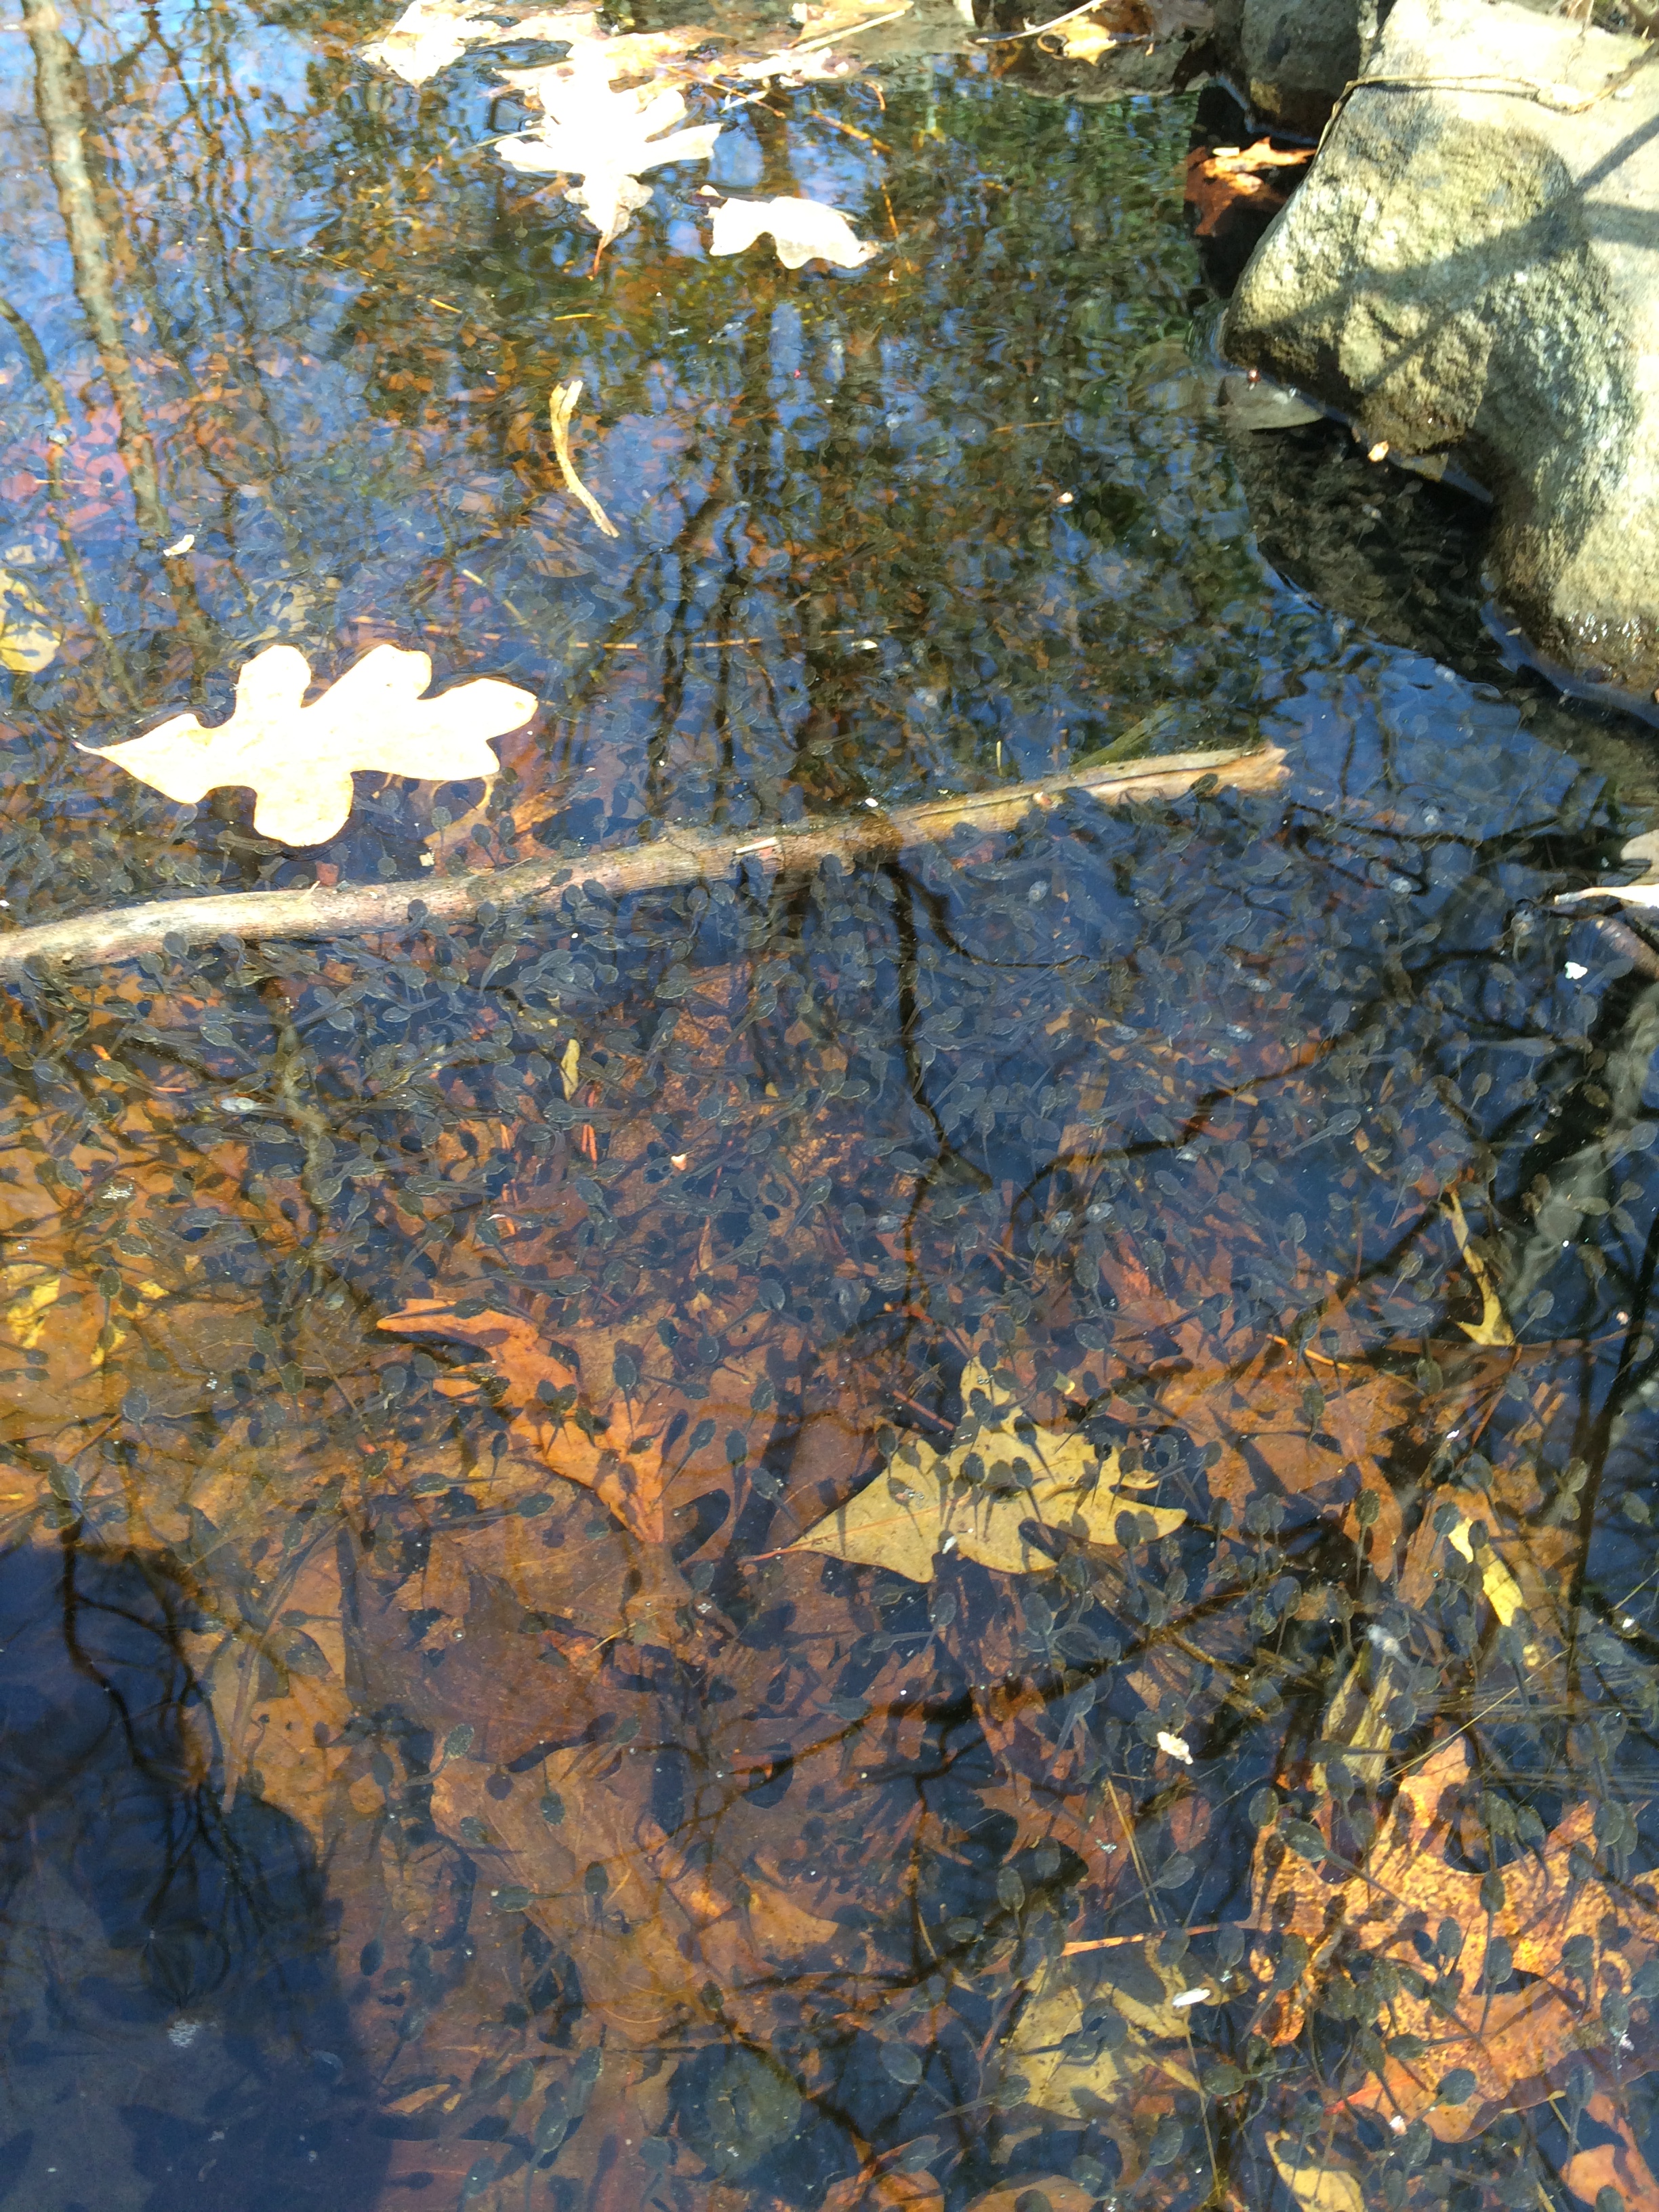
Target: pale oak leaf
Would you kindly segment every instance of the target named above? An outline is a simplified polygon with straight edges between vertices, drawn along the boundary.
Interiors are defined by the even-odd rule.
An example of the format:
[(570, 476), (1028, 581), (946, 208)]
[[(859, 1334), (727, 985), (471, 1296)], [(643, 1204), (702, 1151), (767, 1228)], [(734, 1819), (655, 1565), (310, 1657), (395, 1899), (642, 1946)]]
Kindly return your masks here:
[(607, 82), (600, 60), (592, 69), (544, 72), (538, 92), (546, 118), (531, 130), (500, 143), (496, 151), (506, 164), (523, 173), (573, 174), (585, 180), (566, 194), (599, 232), (602, 250), (628, 228), (633, 213), (648, 203), (650, 188), (641, 181), (644, 173), (671, 162), (708, 159), (722, 128), (717, 124), (676, 129), (688, 112), (678, 88), (617, 88)]
[(1352, 2173), (1322, 2162), (1309, 2142), (1286, 2134), (1269, 2134), (1266, 2140), (1270, 2156), (1281, 2180), (1304, 2212), (1364, 2212), (1364, 2197), (1358, 2181)]
[(205, 728), (194, 714), (179, 714), (137, 738), (107, 747), (81, 746), (180, 804), (195, 804), (216, 787), (246, 787), (257, 793), (253, 825), (258, 833), (295, 848), (319, 844), (337, 835), (352, 811), (354, 769), (441, 782), (493, 777), (501, 765), (488, 741), (528, 721), (538, 708), (535, 696), (495, 679), (475, 678), (431, 699), (422, 698), (432, 674), (428, 655), (383, 644), (374, 647), (316, 700), (304, 703), (312, 671), (304, 655), (290, 646), (273, 646), (243, 665), (237, 679), (235, 710), (228, 722)]

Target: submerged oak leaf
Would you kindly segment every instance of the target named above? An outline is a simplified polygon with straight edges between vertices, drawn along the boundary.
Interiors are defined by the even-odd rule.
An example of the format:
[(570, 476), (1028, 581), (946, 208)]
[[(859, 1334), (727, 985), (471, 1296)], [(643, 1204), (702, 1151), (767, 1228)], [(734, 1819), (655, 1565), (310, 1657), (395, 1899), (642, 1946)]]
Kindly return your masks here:
[[(1147, 2084), (1195, 2089), (1188, 2023), (1168, 2006), (1168, 1995), (1180, 1986), (1153, 1962), (1149, 1952), (1139, 1972), (1141, 1980), (1167, 1982), (1162, 2002), (1138, 2003), (1109, 1979), (1087, 2000), (1072, 1969), (1059, 1960), (1052, 1961), (1030, 1994), (1001, 2054), (1005, 2064), (1021, 2077), (1024, 2103), (1068, 2120), (1097, 2113), (1102, 2106), (1126, 2102)], [(1085, 2032), (1085, 2013), (1093, 2014), (1093, 2033)]]
[(55, 659), (62, 641), (42, 604), (19, 578), (0, 568), (0, 666), (15, 673), (38, 673)]
[(295, 848), (319, 844), (337, 835), (352, 811), (354, 769), (442, 782), (492, 777), (501, 766), (488, 741), (526, 722), (538, 708), (535, 696), (495, 679), (475, 678), (429, 700), (422, 696), (432, 677), (428, 655), (383, 644), (374, 647), (311, 704), (304, 703), (312, 669), (303, 654), (291, 646), (273, 646), (243, 665), (237, 680), (235, 709), (228, 722), (205, 728), (193, 713), (175, 716), (137, 738), (106, 747), (81, 746), (180, 804), (195, 804), (217, 787), (247, 787), (257, 793), (253, 825), (258, 833)]
[[(1540, 1846), (1504, 1864), (1498, 1881), (1456, 1863), (1458, 1807), (1470, 1774), (1469, 1744), (1462, 1734), (1446, 1738), (1405, 1772), (1391, 1812), (1358, 1866), (1330, 1851), (1313, 1823), (1263, 1829), (1255, 1850), (1249, 1925), (1273, 1942), (1258, 1944), (1250, 1964), (1271, 1991), (1255, 2025), (1273, 2042), (1295, 2040), (1334, 1970), (1344, 1942), (1372, 1963), (1367, 1992), (1385, 2012), (1387, 2043), (1374, 2047), (1373, 2070), (1345, 2099), (1352, 2110), (1425, 2122), (1440, 2141), (1462, 2141), (1484, 2129), (1501, 2108), (1534, 2105), (1550, 2094), (1553, 2078), (1587, 2044), (1585, 2016), (1574, 1989), (1573, 1949), (1600, 1955), (1602, 1985), (1624, 1991), (1659, 1939), (1659, 1913), (1648, 1878), (1608, 1879), (1597, 1865), (1595, 1808), (1586, 1802), (1569, 1808)], [(1448, 1927), (1455, 1934), (1455, 1972), (1432, 1983), (1425, 1972), (1425, 1936)], [(1458, 2071), (1468, 2077), (1461, 2098), (1443, 2099), (1440, 2084)], [(1376, 1979), (1378, 1964), (1395, 1985), (1385, 1997)]]
[(726, 200), (713, 210), (710, 253), (716, 258), (743, 252), (763, 234), (772, 234), (779, 260), (787, 268), (798, 269), (814, 258), (846, 269), (860, 266), (879, 252), (877, 244), (859, 240), (847, 217), (836, 208), (809, 199), (783, 196), (763, 201)]
[[(730, 1440), (754, 1422), (750, 1397), (763, 1367), (766, 1340), (763, 1325), (728, 1329), (717, 1381), (691, 1401), (676, 1380), (665, 1352), (657, 1359), (644, 1347), (655, 1334), (648, 1319), (640, 1316), (630, 1343), (621, 1330), (586, 1328), (573, 1341), (550, 1341), (526, 1315), (481, 1308), (468, 1311), (440, 1299), (416, 1299), (378, 1322), (389, 1334), (433, 1336), (470, 1343), (489, 1358), (500, 1403), (513, 1411), (512, 1437), (552, 1472), (592, 1492), (632, 1535), (648, 1547), (665, 1545), (671, 1513), (731, 1473)], [(434, 1388), (442, 1395), (470, 1395), (472, 1382), (453, 1373), (435, 1378)]]
[(513, 1431), (554, 1471), (593, 1492), (627, 1528), (644, 1542), (663, 1541), (665, 1468), (657, 1443), (663, 1424), (620, 1392), (581, 1421), (570, 1418), (582, 1392), (580, 1362), (546, 1343), (526, 1316), (489, 1310), (465, 1316), (446, 1301), (422, 1298), (379, 1321), (380, 1328), (399, 1334), (431, 1334), (470, 1342), (489, 1355), (504, 1384), (507, 1401), (519, 1408)]
[(937, 1556), (951, 1552), (1005, 1572), (1042, 1571), (1053, 1563), (1032, 1528), (1078, 1534), (1097, 1547), (1121, 1544), (1120, 1520), (1127, 1514), (1134, 1521), (1136, 1541), (1164, 1536), (1185, 1522), (1182, 1510), (1146, 1507), (1134, 1494), (1157, 1480), (1124, 1473), (1118, 1451), (1101, 1452), (1079, 1429), (1037, 1428), (978, 1362), (969, 1361), (962, 1376), (964, 1415), (946, 1448), (938, 1451), (914, 1439), (902, 1445), (872, 1483), (806, 1531), (789, 1550), (820, 1552), (857, 1563), (882, 1566), (921, 1583), (933, 1579)]
[(1304, 2212), (1364, 2212), (1364, 2196), (1354, 2174), (1317, 2156), (1316, 2147), (1303, 2137), (1270, 2133), (1265, 2137), (1266, 2146), (1281, 2181)]

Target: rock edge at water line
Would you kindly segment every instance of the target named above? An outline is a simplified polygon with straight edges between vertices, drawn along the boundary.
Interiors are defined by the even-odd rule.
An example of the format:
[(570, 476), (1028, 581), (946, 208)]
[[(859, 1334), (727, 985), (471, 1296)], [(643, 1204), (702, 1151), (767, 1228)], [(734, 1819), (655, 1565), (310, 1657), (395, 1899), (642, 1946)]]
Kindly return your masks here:
[(1491, 556), (1498, 592), (1540, 649), (1585, 679), (1650, 694), (1659, 682), (1659, 68), (1641, 67), (1653, 48), (1503, 1), (1400, 0), (1307, 180), (1262, 240), (1231, 305), (1223, 338), (1229, 357), (1299, 387), (1353, 419), (1357, 435), (1407, 456), (1456, 452), (1496, 498)]

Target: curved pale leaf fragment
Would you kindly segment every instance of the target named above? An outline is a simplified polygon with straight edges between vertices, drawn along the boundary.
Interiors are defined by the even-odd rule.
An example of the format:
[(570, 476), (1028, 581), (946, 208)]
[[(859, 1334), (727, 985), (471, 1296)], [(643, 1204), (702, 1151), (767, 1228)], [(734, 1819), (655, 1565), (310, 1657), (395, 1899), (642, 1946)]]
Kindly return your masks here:
[(1304, 2212), (1364, 2212), (1364, 2196), (1358, 2181), (1352, 2173), (1320, 2163), (1305, 2140), (1290, 2136), (1269, 2134), (1266, 2139), (1267, 2149), (1281, 2180)]
[(36, 673), (48, 666), (56, 656), (62, 639), (49, 622), (46, 608), (20, 580), (5, 570), (0, 570), (0, 666), (15, 673)]
[(606, 536), (616, 538), (619, 534), (601, 505), (582, 481), (575, 467), (569, 443), (569, 426), (583, 386), (581, 379), (574, 379), (567, 386), (556, 386), (550, 401), (550, 428), (557, 462), (567, 487)]
[(932, 1580), (937, 1554), (951, 1552), (1006, 1572), (1042, 1571), (1052, 1564), (1049, 1553), (1026, 1533), (1030, 1524), (1076, 1534), (1095, 1546), (1116, 1546), (1118, 1516), (1131, 1510), (1146, 1536), (1168, 1534), (1187, 1518), (1180, 1510), (1148, 1508), (1122, 1492), (1141, 1488), (1143, 1478), (1124, 1474), (1117, 1453), (1102, 1454), (1079, 1429), (1038, 1429), (1024, 1422), (1017, 1400), (999, 1389), (981, 1364), (968, 1363), (960, 1385), (967, 1411), (945, 1451), (937, 1451), (915, 1442), (904, 1444), (869, 1486), (808, 1530), (789, 1550), (820, 1552), (854, 1562), (884, 1567), (921, 1583)]
[(1481, 1293), (1483, 1311), (1480, 1323), (1456, 1323), (1474, 1344), (1487, 1347), (1511, 1346), (1516, 1340), (1490, 1269), (1473, 1243), (1461, 1201), (1455, 1189), (1445, 1193), (1441, 1203), (1450, 1221), (1460, 1254)]
[(432, 677), (428, 655), (383, 644), (374, 647), (310, 705), (303, 700), (312, 673), (307, 659), (293, 647), (273, 646), (245, 665), (238, 676), (235, 711), (226, 723), (205, 728), (193, 713), (176, 716), (139, 738), (105, 748), (81, 746), (181, 804), (196, 804), (216, 787), (247, 787), (257, 793), (254, 829), (295, 848), (322, 843), (343, 828), (352, 809), (354, 769), (442, 782), (494, 776), (501, 765), (488, 741), (528, 721), (538, 705), (533, 695), (493, 678), (474, 679), (428, 700), (422, 696)]
[(811, 258), (820, 258), (846, 269), (860, 266), (880, 251), (877, 244), (859, 240), (847, 217), (833, 207), (808, 199), (781, 196), (763, 201), (726, 200), (713, 210), (710, 252), (717, 258), (743, 252), (764, 233), (772, 234), (780, 262), (787, 268), (797, 269)]

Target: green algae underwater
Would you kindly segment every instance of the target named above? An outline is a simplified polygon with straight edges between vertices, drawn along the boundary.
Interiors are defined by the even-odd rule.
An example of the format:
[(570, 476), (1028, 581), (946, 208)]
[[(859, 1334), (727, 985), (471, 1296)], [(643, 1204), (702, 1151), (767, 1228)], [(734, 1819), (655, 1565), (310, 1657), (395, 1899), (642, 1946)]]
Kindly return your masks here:
[[(364, 60), (386, 11), (176, 4), (64, 15), (35, 0), (2, 40), (0, 893), (20, 926), (154, 897), (371, 883), (407, 890), (399, 926), (339, 941), (172, 940), (107, 969), (24, 969), (1, 998), (0, 2205), (122, 2212), (477, 2206), (481, 2212), (1079, 2212), (1652, 2205), (1659, 1951), (1654, 1273), (1659, 961), (1559, 893), (1607, 877), (1654, 783), (1637, 738), (1510, 670), (1480, 622), (1478, 523), (1443, 489), (1368, 465), (1335, 426), (1241, 430), (1221, 407), (1182, 180), (1198, 94), (1102, 100), (927, 15), (845, 78), (695, 88), (709, 157), (668, 166), (603, 255), (580, 207), (495, 155), (553, 44), (499, 36), (412, 87)], [(308, 850), (258, 834), (246, 788), (182, 805), (89, 755), (187, 710), (222, 721), (239, 671), (275, 644), (304, 653), (320, 696), (380, 643), (534, 696), (489, 780), (360, 775), (344, 829)], [(764, 841), (799, 826), (1013, 786), (1087, 759), (1259, 746), (1283, 752), (1277, 788), (1055, 801), (1018, 823), (773, 873)], [(710, 253), (707, 187), (835, 205), (876, 252), (852, 269)], [(704, 880), (610, 896), (583, 857), (705, 830), (763, 848)], [(422, 888), (544, 857), (569, 863), (554, 894), (441, 921)], [(697, 20), (762, 50), (813, 27), (702, 10)], [(568, 457), (616, 537), (568, 489), (548, 408), (578, 378)]]

